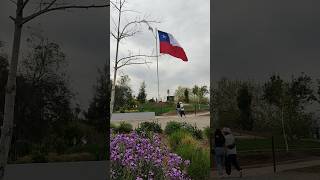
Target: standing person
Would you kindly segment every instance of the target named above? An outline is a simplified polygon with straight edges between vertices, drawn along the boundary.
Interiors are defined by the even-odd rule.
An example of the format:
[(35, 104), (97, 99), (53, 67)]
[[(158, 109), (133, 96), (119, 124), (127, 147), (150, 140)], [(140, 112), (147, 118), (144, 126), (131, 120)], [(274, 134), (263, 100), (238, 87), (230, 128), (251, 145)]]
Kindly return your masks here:
[(231, 173), (231, 165), (233, 165), (239, 172), (239, 176), (242, 177), (242, 169), (240, 168), (239, 163), (237, 157), (237, 153), (236, 149), (235, 138), (231, 132), (230, 128), (223, 128), (223, 130), (222, 130), (224, 134), (225, 139), (226, 155), (226, 172), (229, 176)]
[(178, 102), (176, 106), (176, 109), (178, 117), (181, 116), (180, 107), (180, 102)]
[(182, 102), (180, 102), (180, 114), (182, 118), (183, 114), (186, 119), (185, 111), (184, 110), (184, 106)]
[(223, 164), (225, 156), (225, 139), (223, 135), (221, 130), (217, 128), (214, 134), (214, 144), (215, 160), (218, 173), (220, 179), (221, 178), (223, 177)]

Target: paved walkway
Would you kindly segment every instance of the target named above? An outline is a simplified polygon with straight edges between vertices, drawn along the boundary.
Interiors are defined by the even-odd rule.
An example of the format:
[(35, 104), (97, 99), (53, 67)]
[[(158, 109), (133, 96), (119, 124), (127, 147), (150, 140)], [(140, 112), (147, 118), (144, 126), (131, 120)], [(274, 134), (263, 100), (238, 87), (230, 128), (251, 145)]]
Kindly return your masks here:
[[(319, 166), (320, 164), (320, 160), (318, 159), (316, 160), (312, 160), (301, 162), (297, 162), (286, 164), (277, 165), (277, 171), (275, 174), (273, 171), (273, 166), (269, 166), (257, 168), (244, 168), (243, 171), (243, 177), (240, 179), (251, 180), (257, 179), (266, 180), (276, 179), (286, 180), (286, 179), (290, 180), (294, 179), (295, 180), (320, 180), (320, 172), (309, 173), (303, 172), (295, 172), (294, 170), (296, 169), (315, 166)], [(239, 179), (238, 171), (234, 170), (233, 169), (233, 173), (228, 177), (222, 178), (225, 179)], [(213, 171), (211, 177), (214, 177), (211, 179), (218, 179), (216, 173), (217, 175), (216, 171)]]
[[(190, 124), (196, 125), (199, 129), (203, 129), (206, 127), (210, 126), (210, 113), (208, 112), (204, 113), (200, 113), (195, 116), (194, 114), (187, 115), (185, 119), (183, 116), (183, 118), (176, 116), (178, 115), (172, 116), (157, 116), (155, 117), (156, 121), (158, 121), (162, 128), (163, 129), (165, 128), (166, 124), (170, 121), (177, 121), (186, 122)], [(139, 123), (147, 121), (151, 122), (155, 120), (153, 119), (149, 119), (151, 120), (123, 120), (133, 125), (133, 128), (137, 128), (139, 124)], [(117, 124), (121, 122), (122, 121), (110, 121), (113, 123)]]

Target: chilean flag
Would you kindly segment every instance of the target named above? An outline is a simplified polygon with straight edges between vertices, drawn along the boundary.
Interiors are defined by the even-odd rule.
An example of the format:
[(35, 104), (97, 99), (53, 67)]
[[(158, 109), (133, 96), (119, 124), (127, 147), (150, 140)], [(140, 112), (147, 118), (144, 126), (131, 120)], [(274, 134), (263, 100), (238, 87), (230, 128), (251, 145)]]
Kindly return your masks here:
[(188, 60), (188, 59), (183, 49), (175, 39), (170, 33), (168, 33), (161, 31), (158, 30), (159, 39), (160, 49), (160, 53), (168, 54), (175, 57), (187, 62)]

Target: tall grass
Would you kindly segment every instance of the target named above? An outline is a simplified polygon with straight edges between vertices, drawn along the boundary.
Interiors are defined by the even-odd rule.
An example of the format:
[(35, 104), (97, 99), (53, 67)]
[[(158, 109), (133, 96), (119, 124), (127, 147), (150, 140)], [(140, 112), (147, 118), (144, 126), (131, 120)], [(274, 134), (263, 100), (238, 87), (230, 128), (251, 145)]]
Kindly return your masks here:
[(189, 132), (185, 130), (181, 129), (173, 133), (168, 136), (168, 140), (170, 148), (177, 154), (185, 159), (189, 159), (190, 161), (190, 165), (187, 170), (187, 171), (191, 178), (197, 180), (197, 179), (201, 180), (205, 179), (209, 179), (210, 169), (209, 149), (203, 149), (200, 145), (198, 141), (192, 136), (190, 132)]

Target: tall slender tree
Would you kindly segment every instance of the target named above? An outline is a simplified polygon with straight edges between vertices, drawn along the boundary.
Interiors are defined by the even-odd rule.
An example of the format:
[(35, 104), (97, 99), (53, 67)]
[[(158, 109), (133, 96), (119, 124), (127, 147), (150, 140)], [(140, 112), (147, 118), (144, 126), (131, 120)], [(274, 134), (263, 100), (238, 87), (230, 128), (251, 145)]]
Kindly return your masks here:
[(137, 100), (142, 104), (146, 102), (146, 99), (147, 95), (145, 90), (146, 86), (145, 82), (143, 81), (140, 87), (138, 97), (137, 95)]
[[(4, 118), (1, 132), (0, 147), (0, 180), (2, 180), (4, 176), (5, 169), (7, 162), (12, 136), (14, 115), (14, 111), (16, 90), (16, 85), (17, 69), (19, 57), (21, 39), (22, 31), (24, 25), (42, 15), (46, 14), (50, 12), (69, 9), (82, 9), (97, 8), (101, 8), (109, 6), (107, 2), (100, 5), (86, 5), (68, 4), (60, 0), (46, 0), (38, 1), (34, 2), (33, 0), (10, 0), (16, 7), (15, 17), (10, 16), (14, 23), (14, 34), (12, 50), (9, 72), (6, 89), (5, 103), (4, 114)], [(25, 11), (28, 6), (34, 9), (29, 13)]]
[(125, 13), (129, 11), (133, 12), (135, 11), (126, 8), (127, 0), (119, 0), (114, 2), (110, 0), (110, 2), (115, 10), (117, 15), (116, 20), (112, 17), (111, 19), (113, 24), (113, 27), (111, 31), (111, 36), (115, 39), (116, 43), (115, 57), (114, 60), (112, 87), (111, 92), (110, 110), (111, 116), (115, 105), (115, 96), (116, 90), (117, 74), (120, 68), (122, 68), (126, 66), (146, 64), (151, 63), (146, 60), (146, 58), (155, 57), (158, 55), (155, 56), (137, 53), (136, 55), (129, 51), (129, 55), (122, 57), (119, 56), (119, 51), (121, 43), (124, 40), (134, 36), (141, 31), (140, 30), (139, 27), (144, 24), (156, 23), (158, 21), (149, 20), (145, 17), (141, 18), (137, 18), (123, 23), (125, 17)]

